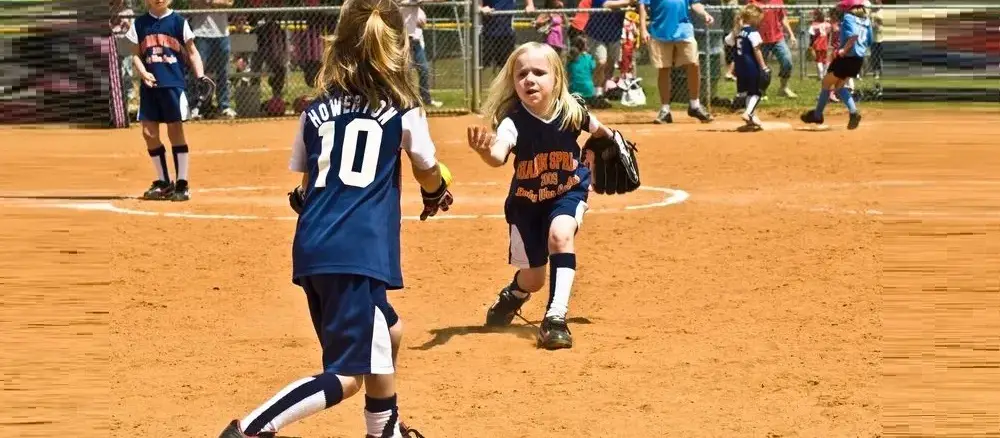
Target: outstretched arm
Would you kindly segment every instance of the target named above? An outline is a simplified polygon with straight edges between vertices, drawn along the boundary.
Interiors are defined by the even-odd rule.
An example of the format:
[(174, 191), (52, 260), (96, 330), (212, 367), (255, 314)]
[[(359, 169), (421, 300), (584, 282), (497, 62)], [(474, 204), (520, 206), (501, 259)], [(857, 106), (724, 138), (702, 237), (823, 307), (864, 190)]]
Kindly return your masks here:
[(472, 126), (468, 128), (468, 143), (471, 148), (478, 153), (481, 159), (486, 163), (492, 167), (500, 167), (506, 162), (507, 158), (517, 141), (517, 131), (510, 119), (505, 119), (498, 127), (496, 134), (492, 133), (488, 128), (480, 126)]

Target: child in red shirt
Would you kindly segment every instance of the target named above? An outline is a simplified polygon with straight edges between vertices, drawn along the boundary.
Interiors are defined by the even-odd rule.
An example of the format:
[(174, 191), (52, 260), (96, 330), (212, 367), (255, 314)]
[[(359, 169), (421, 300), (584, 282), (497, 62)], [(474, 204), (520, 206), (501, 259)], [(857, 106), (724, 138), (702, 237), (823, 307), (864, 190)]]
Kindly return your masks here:
[(827, 68), (829, 64), (829, 38), (832, 28), (831, 23), (826, 19), (825, 15), (821, 9), (816, 9), (814, 13), (813, 21), (810, 25), (809, 30), (810, 40), (810, 50), (816, 63), (818, 77), (820, 81), (825, 76)]

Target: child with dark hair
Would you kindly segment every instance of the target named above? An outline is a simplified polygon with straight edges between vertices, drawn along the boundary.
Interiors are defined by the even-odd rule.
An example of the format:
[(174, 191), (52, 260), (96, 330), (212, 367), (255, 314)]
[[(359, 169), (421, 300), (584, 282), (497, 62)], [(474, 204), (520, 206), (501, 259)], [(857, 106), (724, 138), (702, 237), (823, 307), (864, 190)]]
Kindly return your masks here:
[(596, 68), (596, 62), (588, 50), (587, 39), (583, 34), (573, 38), (569, 52), (567, 66), (568, 83), (570, 93), (579, 96), (584, 100), (588, 107), (600, 109), (611, 108), (610, 103), (602, 97), (597, 96), (593, 80), (593, 73)]

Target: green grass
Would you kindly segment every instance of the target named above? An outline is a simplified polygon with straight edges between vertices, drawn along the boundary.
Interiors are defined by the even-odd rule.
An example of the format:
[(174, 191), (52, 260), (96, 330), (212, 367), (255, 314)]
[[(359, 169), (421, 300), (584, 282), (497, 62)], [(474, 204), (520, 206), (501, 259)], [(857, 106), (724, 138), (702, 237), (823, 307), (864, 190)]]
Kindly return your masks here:
[[(433, 99), (444, 103), (440, 109), (428, 108), (433, 112), (446, 112), (467, 111), (471, 103), (471, 89), (466, 93), (466, 74), (463, 60), (458, 58), (432, 60), (431, 68), (433, 76), (431, 91)], [(779, 86), (777, 77), (772, 83), (770, 97), (760, 105), (763, 112), (795, 110), (813, 107), (820, 83), (815, 77), (800, 78), (800, 71), (794, 70), (789, 86), (799, 96), (795, 98), (780, 97), (777, 92)], [(996, 79), (967, 78), (887, 77), (882, 80), (882, 86), (915, 87), (948, 87), (971, 88), (998, 86)], [(614, 109), (620, 111), (655, 111), (659, 106), (659, 97), (656, 85), (657, 71), (649, 64), (637, 66), (637, 73), (642, 78), (647, 100), (646, 106), (631, 108), (615, 105)], [(291, 103), (300, 96), (308, 94), (311, 90), (306, 86), (302, 72), (294, 69), (288, 74), (283, 95), (285, 101)], [(732, 99), (736, 92), (735, 82), (720, 78), (713, 84), (712, 96)], [(685, 83), (675, 76), (674, 81), (674, 101), (683, 107), (687, 102)], [(483, 69), (481, 76), (483, 94), (496, 73), (494, 69)], [(261, 101), (266, 100), (272, 95), (266, 79), (261, 81)], [(870, 76), (864, 80), (856, 82), (856, 86), (862, 89), (872, 86), (876, 81)], [(887, 107), (901, 107), (908, 104), (866, 102), (866, 106), (874, 104)], [(942, 103), (912, 103), (913, 107), (938, 107)], [(712, 112), (725, 112), (723, 108), (714, 107)], [(778, 65), (771, 65), (774, 71), (778, 70)], [(412, 78), (416, 82), (416, 72)], [(983, 108), (990, 108), (987, 103)], [(290, 105), (288, 111), (293, 113)], [(239, 91), (233, 89), (234, 94)]]

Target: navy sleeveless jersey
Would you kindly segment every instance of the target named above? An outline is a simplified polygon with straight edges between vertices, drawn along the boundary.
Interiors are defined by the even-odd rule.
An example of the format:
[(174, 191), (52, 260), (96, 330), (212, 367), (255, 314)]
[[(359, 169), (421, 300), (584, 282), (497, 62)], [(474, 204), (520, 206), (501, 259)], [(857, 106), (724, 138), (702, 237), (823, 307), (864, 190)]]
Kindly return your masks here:
[[(184, 47), (186, 41), (195, 38), (186, 19), (173, 11), (168, 11), (163, 17), (156, 17), (149, 13), (137, 17), (127, 35), (128, 39), (135, 44), (139, 44), (140, 55), (146, 70), (153, 74), (157, 81), (157, 88), (185, 88), (186, 62), (184, 58), (186, 51)], [(147, 86), (140, 81), (142, 88)]]
[(401, 157), (406, 110), (383, 104), (368, 105), (362, 96), (334, 94), (316, 100), (303, 112), (300, 136), (304, 152), (301, 160), (305, 167), (296, 170), (308, 172), (309, 181), (304, 209), (299, 217), (293, 245), (293, 278), (323, 274), (350, 274), (363, 275), (385, 282), (390, 290), (403, 288), (400, 260), (401, 196)]
[(498, 140), (507, 141), (514, 144), (512, 151), (514, 158), (514, 174), (511, 181), (509, 196), (513, 201), (537, 203), (553, 199), (571, 190), (581, 188), (586, 192), (591, 182), (590, 169), (581, 162), (581, 148), (576, 140), (585, 129), (590, 133), (596, 121), (589, 113), (585, 113), (581, 128), (561, 130), (562, 117), (558, 115), (549, 120), (542, 120), (519, 103), (498, 126), (497, 131)]
[(731, 45), (735, 46), (735, 55), (733, 59), (734, 65), (734, 71), (737, 76), (754, 76), (759, 74), (762, 66), (758, 65), (755, 55), (754, 48), (758, 46), (762, 43), (762, 39), (758, 31), (750, 26), (744, 26), (740, 31)]

